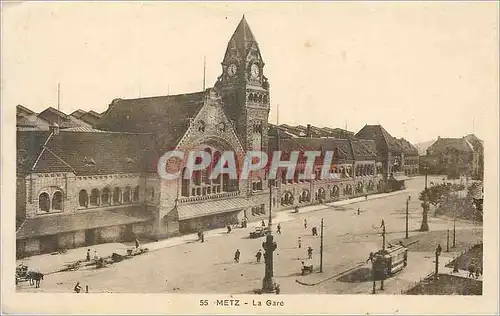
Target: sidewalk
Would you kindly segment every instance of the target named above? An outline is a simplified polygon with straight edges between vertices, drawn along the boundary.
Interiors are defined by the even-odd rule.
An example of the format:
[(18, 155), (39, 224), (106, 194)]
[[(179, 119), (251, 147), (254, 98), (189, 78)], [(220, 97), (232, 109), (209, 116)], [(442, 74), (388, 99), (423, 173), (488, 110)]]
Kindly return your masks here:
[[(94, 258), (94, 251), (97, 250), (98, 256), (103, 257), (109, 256), (114, 252), (121, 254), (125, 254), (127, 249), (132, 248), (133, 244), (117, 243), (107, 243), (84, 247), (70, 249), (65, 253), (56, 255), (46, 254), (29, 257), (20, 260), (16, 260), (16, 265), (23, 263), (28, 265), (29, 269), (42, 272), (46, 274), (58, 272), (67, 266), (67, 264), (72, 263), (78, 260), (85, 260), (87, 249), (91, 249), (91, 257)], [(155, 242), (141, 243), (141, 248), (147, 248), (151, 251), (167, 248), (198, 241), (197, 234), (191, 234), (174, 237)], [(351, 199), (317, 205), (313, 205), (300, 208), (298, 214), (328, 209), (333, 207), (346, 205), (365, 201), (365, 197), (360, 197)], [(294, 210), (285, 210), (283, 211), (278, 211), (273, 219), (274, 224), (287, 222), (295, 219)], [(226, 235), (226, 228), (219, 228), (205, 232), (205, 239), (211, 239), (215, 237)], [(368, 200), (376, 199), (404, 193), (410, 190), (402, 190), (394, 192), (379, 194), (368, 196)]]
[(366, 199), (363, 195), (363, 197), (359, 197), (351, 199), (343, 200), (339, 201), (307, 206), (299, 208), (299, 213), (297, 213), (293, 210), (287, 210), (282, 212), (285, 212), (295, 214), (307, 213), (310, 212), (324, 210), (334, 207), (338, 207), (351, 204), (377, 199), (384, 198), (405, 193), (412, 192), (408, 189), (403, 190), (387, 193), (383, 193), (371, 195), (368, 195)]

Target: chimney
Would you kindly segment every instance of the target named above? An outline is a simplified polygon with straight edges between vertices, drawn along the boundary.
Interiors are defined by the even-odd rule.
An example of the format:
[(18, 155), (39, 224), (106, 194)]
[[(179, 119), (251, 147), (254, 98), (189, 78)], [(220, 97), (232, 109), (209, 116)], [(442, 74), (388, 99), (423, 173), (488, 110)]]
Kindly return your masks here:
[(54, 123), (50, 125), (49, 130), (52, 134), (57, 135), (59, 134), (59, 126), (58, 124), (54, 122)]
[(311, 128), (311, 124), (307, 124), (306, 135), (306, 137), (310, 138), (312, 137)]
[(437, 138), (439, 141), (440, 137), (440, 136), (438, 136)]

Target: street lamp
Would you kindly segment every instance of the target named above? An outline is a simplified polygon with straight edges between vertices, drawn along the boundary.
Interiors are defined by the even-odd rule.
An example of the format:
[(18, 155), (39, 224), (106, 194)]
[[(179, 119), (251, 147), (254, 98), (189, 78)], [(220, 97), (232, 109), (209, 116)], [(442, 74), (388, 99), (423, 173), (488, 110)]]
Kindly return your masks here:
[(266, 241), (262, 243), (262, 246), (265, 251), (264, 255), (265, 265), (265, 275), (263, 279), (262, 290), (263, 293), (274, 293), (276, 288), (274, 283), (273, 258), (273, 252), (276, 250), (277, 246), (276, 242), (274, 242), (272, 232), (272, 183), (273, 182), (269, 181), (270, 201), (269, 207), (269, 211), (268, 232), (266, 236)]
[(427, 186), (428, 170), (429, 168), (426, 166), (425, 165), (422, 169), (424, 170), (425, 174), (425, 188), (424, 188), (427, 192)]
[(409, 202), (411, 198), (411, 196), (408, 196), (407, 200), (406, 198), (406, 226), (405, 235), (405, 239), (407, 239), (409, 238), (408, 234), (409, 224)]

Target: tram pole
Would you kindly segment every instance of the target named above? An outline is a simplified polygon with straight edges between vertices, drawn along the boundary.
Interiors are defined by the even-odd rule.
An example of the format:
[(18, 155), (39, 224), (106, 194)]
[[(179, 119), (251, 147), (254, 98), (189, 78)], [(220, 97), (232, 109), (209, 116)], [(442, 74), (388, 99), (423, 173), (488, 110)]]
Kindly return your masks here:
[(383, 219), (381, 224), (382, 228), (382, 235), (383, 243), (382, 247), (383, 253), (382, 251), (383, 259), (383, 270), (381, 274), (381, 283), (380, 290), (384, 290), (384, 283), (386, 268), (386, 262), (384, 257), (385, 251), (386, 232), (386, 229), (384, 220)]
[(376, 282), (375, 269), (375, 265), (373, 257), (371, 260), (372, 266), (372, 294), (376, 294)]
[(320, 271), (318, 272), (323, 272), (323, 233), (324, 221), (322, 218), (321, 223), (321, 229), (320, 246)]
[(455, 248), (456, 246), (456, 217), (454, 218), (453, 227), (453, 246), (451, 247)]
[(409, 196), (406, 201), (406, 224), (405, 235), (405, 239), (407, 239), (409, 238), (408, 234), (409, 218)]
[(449, 252), (449, 246), (450, 236), (450, 232), (448, 228), (447, 231), (447, 241), (446, 248), (446, 252)]
[(385, 250), (385, 246), (386, 232), (385, 223), (383, 219), (381, 224), (382, 230), (382, 250), (386, 251)]

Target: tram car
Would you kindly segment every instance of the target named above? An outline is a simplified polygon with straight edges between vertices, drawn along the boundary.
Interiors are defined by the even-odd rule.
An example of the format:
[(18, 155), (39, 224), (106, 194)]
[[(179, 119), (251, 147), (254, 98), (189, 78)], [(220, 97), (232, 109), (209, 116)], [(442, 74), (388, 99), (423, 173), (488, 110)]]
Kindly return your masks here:
[(384, 250), (380, 250), (374, 254), (373, 268), (374, 268), (376, 274), (380, 277), (386, 277), (391, 276), (399, 272), (404, 269), (407, 265), (407, 259), (408, 248), (401, 245), (396, 245), (388, 248)]

